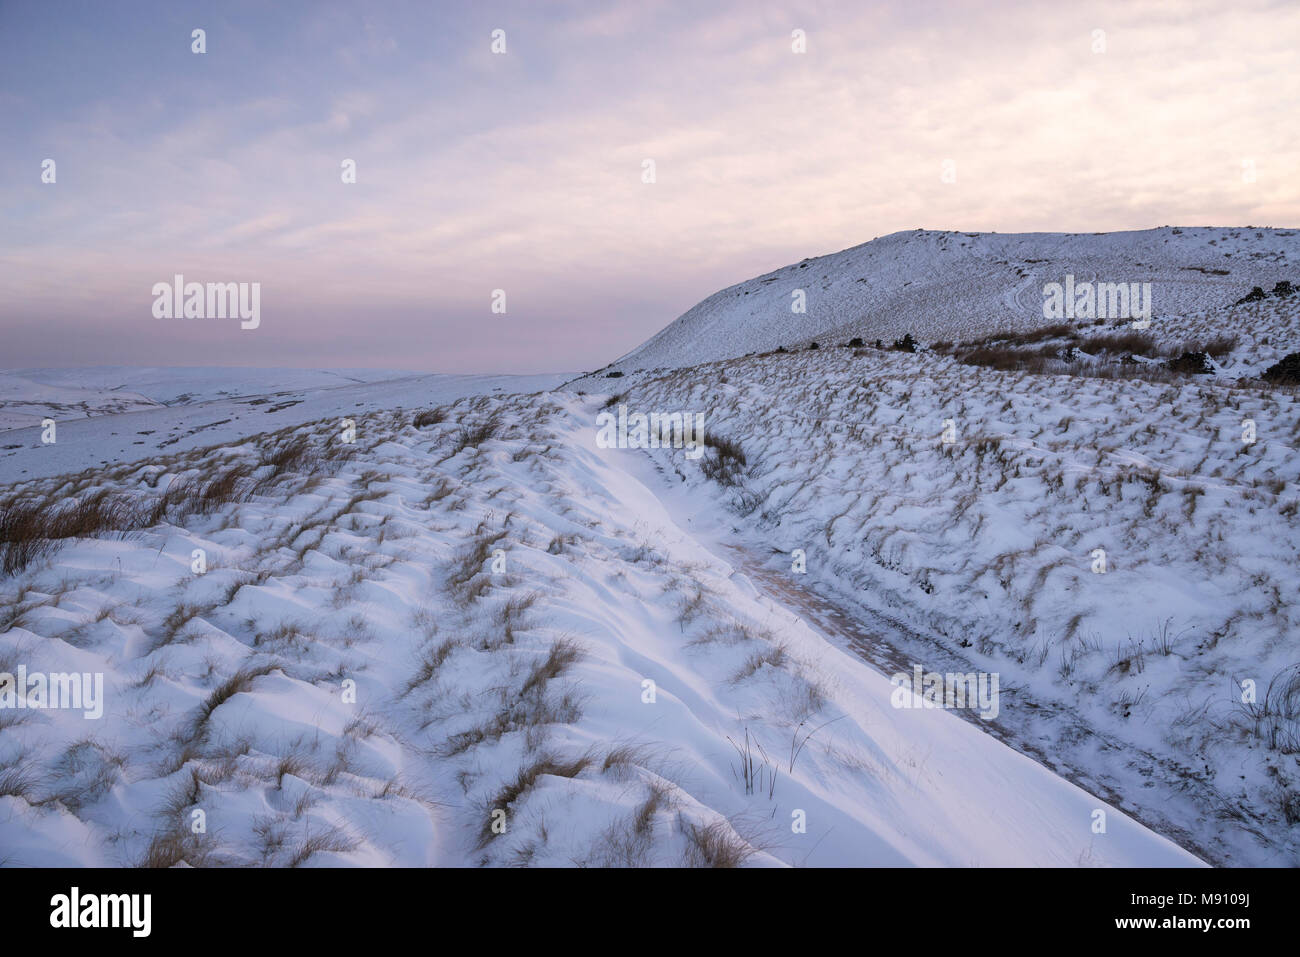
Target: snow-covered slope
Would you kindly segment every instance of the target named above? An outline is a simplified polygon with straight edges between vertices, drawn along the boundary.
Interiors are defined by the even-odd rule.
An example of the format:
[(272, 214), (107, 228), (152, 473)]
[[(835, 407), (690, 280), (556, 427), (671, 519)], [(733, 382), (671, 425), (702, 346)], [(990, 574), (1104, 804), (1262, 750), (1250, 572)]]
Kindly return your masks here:
[[(336, 372), (268, 382), (211, 370), (38, 371), (9, 379), (23, 414), (57, 419), (55, 444), (28, 427), (0, 436), (8, 573), (0, 577), (0, 669), (104, 675), (103, 718), (43, 709), (0, 710), (0, 863), (491, 864), (1292, 864), (1300, 859), (1300, 662), (1296, 658), (1300, 407), (1294, 389), (1251, 380), (1300, 344), (1300, 294), (1234, 304), (1253, 287), (1296, 279), (1293, 231), (1168, 229), (1093, 236), (905, 233), (779, 271), (714, 295), (615, 366), (627, 377), (590, 376), (550, 394), (566, 377), (410, 376), (340, 383)], [(964, 364), (971, 356), (838, 347), (847, 339), (966, 339), (1041, 323), (1042, 285), (1065, 277), (1155, 284), (1155, 332), (1167, 343), (1233, 339), (1203, 377), (1118, 355), (1107, 379), (1106, 327), (1075, 323), (1031, 346), (1080, 354), (1072, 376)], [(608, 407), (704, 414), (713, 445), (700, 460), (679, 449), (598, 448), (596, 416)], [(901, 707), (887, 675), (912, 669), (1001, 678), (999, 715)], [(30, 528), (68, 526), (60, 509), (90, 516), (55, 547), (9, 559)], [(795, 289), (807, 292), (807, 314), (789, 311)]]
[[(1256, 286), (1268, 289), (1284, 279), (1300, 285), (1300, 231), (1287, 229), (1164, 227), (1150, 230), (1091, 234), (1057, 233), (1004, 234), (917, 230), (892, 234), (846, 250), (793, 264), (722, 290), (705, 299), (639, 347), (597, 374), (682, 367), (821, 340), (819, 344), (841, 343), (853, 337), (891, 342), (909, 332), (921, 341), (968, 339), (1004, 329), (1027, 328), (1043, 323), (1043, 286), (1072, 274), (1078, 282), (1150, 282), (1155, 319), (1203, 315), (1232, 304)], [(806, 313), (791, 310), (797, 290), (805, 293)]]
[(53, 417), (60, 420), (106, 414), (112, 414), (158, 408), (160, 403), (141, 393), (117, 389), (107, 390), (90, 386), (67, 383), (55, 384), (17, 372), (0, 372), (0, 433), (9, 430), (38, 426), (44, 418)]
[(0, 385), (10, 376), (52, 387), (102, 392), (109, 395), (124, 392), (139, 395), (163, 406), (276, 393), (283, 391), (313, 391), (344, 385), (369, 383), (411, 377), (410, 371), (367, 369), (322, 369), (215, 367), (153, 367), (97, 366), (93, 367), (16, 369), (0, 373)]
[(48, 417), (60, 423), (75, 418), (109, 415), (217, 400), (293, 393), (298, 396), (351, 384), (364, 384), (411, 377), (412, 373), (389, 370), (316, 370), (261, 368), (201, 367), (140, 367), (104, 366), (98, 367), (22, 369), (0, 371), (0, 431), (35, 427)]
[(79, 539), (2, 581), (0, 671), (103, 673), (103, 716), (38, 709), (0, 711), (0, 864), (551, 865), (1197, 865), (1196, 857), (948, 711), (898, 708), (890, 681), (762, 592), (704, 536), (685, 531), (691, 516), (655, 467), (671, 468), (673, 456), (595, 447), (597, 401), (559, 395), (466, 398), (429, 419), (388, 410), (356, 415), (356, 445), (342, 443), (332, 418), (266, 436), (20, 486), (20, 495), (56, 505), (105, 491), (147, 508), (171, 495), (159, 521), (130, 535)]
[[(248, 436), (330, 416), (338, 420), (377, 409), (413, 408), (488, 392), (530, 392), (553, 388), (565, 375), (406, 375), (401, 378), (341, 385), (335, 372), (296, 372), (285, 377), (301, 386), (279, 389), (264, 395), (252, 391), (265, 383), (265, 370), (200, 370), (193, 387), (184, 386), (186, 370), (141, 370), (141, 387), (160, 395), (197, 395), (216, 388), (240, 390), (241, 397), (165, 406), (141, 399), (142, 407), (111, 411), (103, 407), (93, 418), (41, 402), (42, 387), (35, 387), (36, 400), (24, 400), (36, 416), (36, 425), (0, 434), (0, 485), (32, 478), (75, 472), (243, 439)], [(47, 416), (56, 419), (55, 443), (43, 443), (39, 420)]]
[(1300, 395), (1292, 388), (1246, 387), (1205, 375), (1170, 383), (1007, 372), (961, 364), (947, 356), (831, 347), (750, 357), (642, 377), (614, 399), (631, 413), (676, 409), (702, 414), (715, 441), (731, 440), (737, 453), (708, 452), (696, 463), (674, 448), (670, 472), (706, 513), (703, 495), (762, 559), (755, 574), (834, 602), (843, 646), (864, 646), (886, 670), (921, 661), (930, 670), (1000, 672), (1008, 704), (990, 725), (1042, 760), (1176, 828), (1218, 864), (1294, 865), (1300, 858)]

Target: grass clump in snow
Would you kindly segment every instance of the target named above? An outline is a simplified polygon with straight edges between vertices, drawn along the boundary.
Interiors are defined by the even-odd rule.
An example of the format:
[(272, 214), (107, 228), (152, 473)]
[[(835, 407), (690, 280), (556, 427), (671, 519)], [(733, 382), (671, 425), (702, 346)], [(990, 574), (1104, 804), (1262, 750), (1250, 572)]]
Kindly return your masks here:
[(706, 451), (701, 461), (701, 468), (706, 477), (725, 486), (737, 485), (742, 471), (748, 465), (747, 456), (738, 442), (724, 435), (713, 433), (706, 433), (704, 440)]

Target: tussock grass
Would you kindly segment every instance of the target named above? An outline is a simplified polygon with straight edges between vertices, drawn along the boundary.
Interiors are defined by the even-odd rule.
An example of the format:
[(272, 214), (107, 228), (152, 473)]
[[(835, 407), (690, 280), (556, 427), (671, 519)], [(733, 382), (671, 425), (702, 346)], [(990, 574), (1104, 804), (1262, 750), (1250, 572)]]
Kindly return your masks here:
[(445, 639), (434, 648), (424, 653), (416, 672), (408, 682), (403, 694), (409, 694), (417, 688), (435, 678), (438, 672), (460, 643), (454, 639)]
[(544, 658), (534, 662), (518, 689), (501, 689), (501, 707), (487, 720), (448, 737), (442, 748), (445, 757), (462, 754), (484, 743), (496, 741), (510, 733), (521, 731), (528, 733), (527, 747), (532, 748), (538, 744), (539, 730), (555, 724), (569, 724), (578, 720), (582, 714), (578, 702), (571, 693), (562, 694), (557, 700), (546, 695), (548, 684), (563, 674), (583, 656), (580, 647), (570, 639), (560, 638), (552, 643)]
[(212, 691), (200, 706), (189, 727), (188, 740), (194, 742), (200, 741), (205, 737), (211, 717), (220, 706), (238, 694), (249, 691), (256, 679), (281, 669), (279, 665), (274, 663), (266, 663), (255, 666), (245, 666), (220, 684)]
[(653, 846), (655, 820), (661, 811), (670, 809), (674, 804), (671, 786), (660, 780), (650, 782), (645, 800), (635, 808), (633, 812), (611, 823), (600, 835), (585, 860), (580, 862), (583, 866), (633, 868), (651, 866), (650, 856)]
[(480, 596), (492, 585), (486, 573), (486, 565), (497, 544), (507, 536), (508, 532), (505, 526), (495, 532), (487, 530), (486, 523), (480, 523), (472, 540), (460, 549), (453, 558), (447, 581), (449, 591), (460, 605), (465, 606)]
[(1243, 703), (1240, 707), (1253, 735), (1260, 739), (1271, 749), (1283, 754), (1300, 754), (1300, 664), (1282, 669), (1272, 678), (1262, 699), (1253, 703)]
[(192, 477), (175, 479), (162, 495), (148, 497), (132, 492), (115, 492), (105, 489), (84, 495), (70, 503), (62, 503), (54, 493), (46, 498), (11, 498), (0, 504), (0, 573), (13, 574), (53, 552), (59, 545), (69, 540), (93, 538), (111, 534), (123, 535), (153, 526), (170, 516), (178, 520), (192, 514), (209, 514), (227, 504), (246, 500), (253, 490), (254, 464), (236, 463), (205, 484)]
[(185, 638), (185, 631), (188, 625), (208, 610), (197, 604), (183, 602), (174, 608), (161, 623), (158, 634), (151, 646), (150, 652), (156, 651), (161, 648), (174, 643), (183, 642)]
[(498, 416), (494, 413), (485, 419), (471, 426), (461, 427), (457, 432), (453, 446), (452, 457), (467, 449), (479, 450), (489, 440), (500, 437), (501, 422)]
[(140, 507), (121, 496), (102, 490), (67, 504), (59, 504), (52, 498), (39, 501), (9, 501), (0, 506), (0, 569), (5, 574), (13, 574), (53, 551), (61, 541), (70, 539), (94, 537), (112, 532), (122, 533), (144, 527)]
[(644, 765), (649, 756), (653, 753), (653, 749), (646, 745), (636, 745), (628, 743), (617, 745), (609, 749), (602, 760), (600, 769), (603, 774), (612, 771), (620, 773), (639, 765)]
[(457, 756), (485, 743), (495, 742), (508, 734), (521, 731), (526, 733), (525, 746), (529, 749), (536, 748), (545, 737), (545, 730), (552, 725), (572, 724), (578, 721), (582, 714), (578, 699), (572, 693), (565, 693), (556, 700), (539, 695), (527, 700), (522, 699), (507, 703), (487, 721), (448, 737), (440, 752), (445, 756)]
[(759, 850), (743, 839), (726, 820), (720, 819), (706, 825), (699, 825), (680, 817), (679, 825), (687, 840), (684, 864), (689, 867), (704, 868), (733, 868), (740, 867)]
[(314, 449), (308, 436), (300, 434), (291, 438), (277, 448), (263, 454), (261, 465), (270, 468), (270, 474), (258, 483), (261, 486), (269, 485), (284, 475), (293, 472), (300, 472), (314, 467), (320, 461), (320, 455)]
[(192, 867), (205, 867), (214, 863), (215, 849), (212, 845), (212, 838), (208, 835), (196, 835), (185, 829), (173, 828), (154, 835), (142, 857), (134, 866), (142, 868), (171, 868), (183, 863)]
[(446, 420), (446, 410), (440, 407), (435, 409), (423, 410), (415, 415), (412, 423), (415, 428), (422, 429), (432, 425), (440, 424)]
[(582, 657), (582, 650), (573, 640), (565, 638), (559, 638), (552, 643), (545, 658), (530, 669), (519, 693), (521, 697), (526, 697), (531, 693), (539, 693), (544, 690), (547, 684), (562, 674)]
[(33, 806), (40, 803), (39, 791), (43, 778), (32, 763), (20, 758), (7, 761), (5, 766), (0, 769), (0, 797), (14, 797), (20, 799)]
[(321, 853), (347, 853), (356, 849), (360, 842), (347, 834), (339, 827), (327, 824), (314, 832), (307, 828), (286, 862), (286, 867), (295, 868), (305, 865), (314, 855)]
[(492, 810), (505, 810), (508, 816), (514, 806), (535, 788), (539, 779), (545, 776), (574, 778), (593, 765), (595, 759), (590, 752), (571, 758), (566, 759), (549, 752), (540, 756), (530, 764), (521, 767), (513, 780), (502, 788), (487, 801), (483, 816), (483, 822), (479, 835), (478, 847), (486, 847), (496, 835), (492, 829)]
[(701, 468), (705, 476), (723, 486), (733, 486), (738, 484), (741, 474), (748, 464), (747, 456), (740, 444), (733, 439), (717, 433), (707, 432), (704, 437), (705, 453), (701, 459)]
[(562, 554), (566, 548), (575, 544), (580, 541), (579, 536), (571, 533), (559, 533), (554, 536), (548, 545), (546, 550), (549, 554), (556, 555)]
[(789, 659), (787, 645), (777, 644), (756, 651), (750, 654), (736, 672), (729, 679), (731, 684), (737, 684), (752, 676), (765, 666), (780, 670), (783, 669)]
[(541, 592), (531, 591), (525, 594), (512, 596), (494, 613), (493, 621), (501, 630), (500, 644), (514, 644), (517, 632), (524, 627), (527, 611), (541, 599)]
[(51, 778), (55, 781), (50, 798), (77, 814), (84, 807), (94, 804), (111, 791), (120, 779), (127, 762), (124, 753), (108, 748), (91, 738), (84, 738), (67, 746), (51, 768)]

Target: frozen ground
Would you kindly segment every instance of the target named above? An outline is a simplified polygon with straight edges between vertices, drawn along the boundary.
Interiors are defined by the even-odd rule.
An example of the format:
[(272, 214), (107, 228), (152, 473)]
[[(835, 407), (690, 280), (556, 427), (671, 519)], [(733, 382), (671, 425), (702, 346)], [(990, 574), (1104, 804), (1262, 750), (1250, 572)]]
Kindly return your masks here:
[[(227, 385), (211, 370), (202, 370), (192, 395), (216, 394), (219, 389), (237, 389), (241, 396), (124, 411), (117, 414), (107, 410), (88, 418), (78, 414), (70, 418), (57, 407), (35, 412), (36, 425), (0, 433), (0, 484), (75, 471), (240, 440), (254, 434), (335, 415), (338, 419), (378, 408), (394, 409), (448, 401), (463, 396), (494, 392), (524, 392), (552, 387), (567, 377), (560, 375), (404, 375), (398, 378), (338, 385), (336, 373), (295, 373), (285, 378), (304, 384), (263, 394), (251, 391), (261, 384), (265, 370), (226, 370)], [(169, 396), (181, 388), (185, 370), (172, 370), (171, 375), (158, 375), (154, 384), (140, 386)], [(56, 442), (43, 444), (40, 419), (48, 415), (56, 419)], [(76, 382), (75, 370), (69, 370), (63, 378)]]
[[(356, 443), (342, 443), (332, 419), (224, 445), (20, 486), (21, 495), (65, 501), (104, 489), (143, 509), (166, 497), (161, 519), (134, 534), (73, 541), (4, 581), (3, 668), (105, 673), (105, 714), (95, 721), (70, 711), (0, 711), (0, 857), (8, 864), (697, 864), (1184, 865), (1196, 858), (948, 711), (894, 709), (888, 680), (756, 588), (709, 535), (685, 532), (655, 465), (672, 468), (670, 456), (594, 447), (597, 400), (563, 394), (462, 399), (431, 418), (386, 411), (358, 415)], [(194, 549), (207, 553), (204, 574), (193, 573)], [(1106, 812), (1106, 833), (1093, 833), (1098, 811)]]
[[(1235, 304), (1253, 287), (1297, 280), (1295, 231), (1188, 229), (1096, 236), (905, 233), (781, 270), (712, 296), (613, 368), (562, 385), (567, 377), (359, 375), (215, 370), (28, 370), (0, 379), (7, 414), (59, 422), (54, 445), (32, 426), (0, 433), (0, 671), (103, 673), (105, 714), (0, 707), (0, 864), (222, 864), (1293, 865), (1300, 861), (1300, 408), (1295, 387), (1261, 382), (1261, 372), (1300, 347), (1300, 293)], [(1045, 327), (1041, 287), (1074, 277), (1155, 283), (1155, 318), (1144, 341), (1126, 339), (1125, 322)], [(929, 672), (998, 675), (999, 713), (901, 707), (887, 676), (917, 665)], [(618, 411), (704, 414), (708, 451), (599, 447), (597, 416)], [(1214, 340), (1205, 375), (1170, 369), (1167, 360)], [(908, 332), (919, 352), (841, 346), (851, 337), (889, 342)], [(808, 289), (808, 315), (789, 312), (791, 288)]]
[(109, 366), (68, 369), (20, 369), (0, 371), (0, 431), (37, 426), (46, 416), (59, 420), (232, 398), (333, 388), (340, 385), (366, 383), (411, 376), (409, 372), (364, 370), (237, 369), (222, 367), (181, 367), (147, 368)]
[[(706, 454), (702, 466), (671, 450), (681, 485), (711, 494), (770, 574), (831, 598), (853, 620), (885, 637), (884, 661), (922, 661), (930, 671), (999, 671), (1008, 705), (995, 723), (1022, 748), (1123, 801), (1150, 822), (1162, 821), (1219, 863), (1294, 864), (1300, 856), (1295, 826), (1300, 820), (1300, 616), (1296, 601), (1300, 575), (1300, 404), (1294, 390), (1237, 388), (1205, 381), (1170, 383), (1027, 374), (964, 366), (947, 357), (869, 350), (827, 349), (742, 359), (645, 378), (616, 399), (630, 408), (704, 411), (712, 436), (736, 441), (739, 455)], [(791, 571), (795, 548), (806, 553), (806, 574)], [(1254, 422), (1255, 442), (1242, 441), (1245, 421)]]
[(73, 385), (56, 385), (38, 381), (16, 372), (0, 372), (0, 441), (8, 430), (37, 426), (47, 417), (66, 419), (95, 415), (138, 411), (157, 408), (160, 404), (139, 393), (126, 390), (106, 390)]

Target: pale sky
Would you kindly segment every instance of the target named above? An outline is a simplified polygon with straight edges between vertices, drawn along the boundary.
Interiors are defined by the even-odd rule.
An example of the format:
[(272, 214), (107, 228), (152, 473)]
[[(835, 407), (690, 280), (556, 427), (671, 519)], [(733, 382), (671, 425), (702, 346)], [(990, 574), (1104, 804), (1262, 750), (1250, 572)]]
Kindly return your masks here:
[[(1175, 225), (1300, 227), (1300, 2), (1280, 2), (678, 2), (358, 3), (0, 0), (0, 367), (129, 365), (369, 366), (455, 372), (593, 370), (634, 347), (714, 290), (803, 258), (836, 251), (897, 230), (1096, 231)], [(151, 288), (178, 273), (197, 282), (261, 282), (261, 327), (242, 331), (236, 321), (154, 319)], [(506, 290), (506, 315), (490, 312), (493, 289)], [(341, 182), (343, 160), (356, 160), (357, 183)], [(206, 53), (191, 53), (193, 29), (206, 31)], [(56, 160), (56, 183), (41, 183), (43, 160)], [(506, 53), (492, 53), (493, 30), (505, 30)], [(806, 35), (806, 53), (793, 52), (792, 30)], [(655, 161), (655, 183), (642, 182), (645, 159)]]

